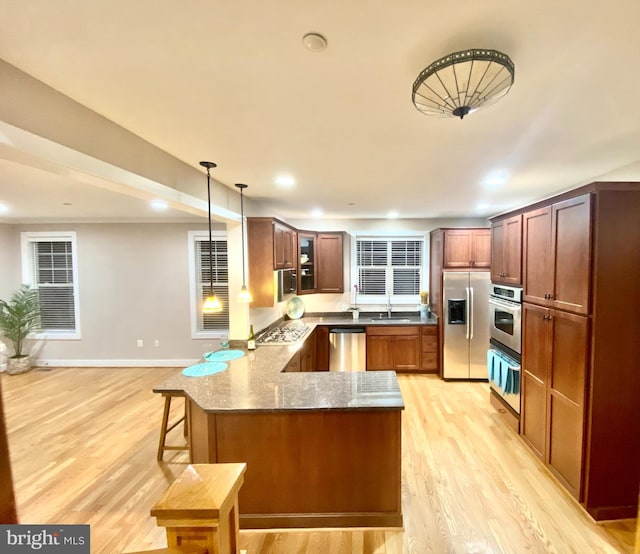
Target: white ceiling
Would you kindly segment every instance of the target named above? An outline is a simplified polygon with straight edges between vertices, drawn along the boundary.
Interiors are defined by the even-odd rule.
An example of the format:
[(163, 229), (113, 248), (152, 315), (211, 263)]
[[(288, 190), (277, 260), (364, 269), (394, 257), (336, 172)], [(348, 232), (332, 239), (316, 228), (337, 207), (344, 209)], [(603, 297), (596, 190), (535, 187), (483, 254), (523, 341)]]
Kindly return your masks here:
[[(235, 182), (249, 183), (248, 199), (278, 204), (280, 213), (304, 219), (312, 208), (322, 208), (327, 217), (385, 217), (389, 210), (397, 210), (401, 218), (492, 215), (630, 166), (624, 177), (640, 180), (640, 5), (637, 0), (541, 0), (537, 2), (490, 0), (458, 3), (418, 0), (361, 0), (312, 2), (304, 0), (191, 0), (185, 3), (166, 0), (0, 0), (0, 58), (197, 168), (201, 158), (218, 162), (215, 178), (232, 188)], [(429, 118), (416, 110), (411, 101), (411, 87), (419, 72), (430, 62), (453, 51), (472, 47), (497, 49), (509, 55), (515, 64), (515, 83), (507, 97), (461, 120)], [(21, 218), (91, 217), (157, 217), (143, 200), (72, 183), (6, 160), (0, 164), (0, 203), (12, 204)], [(301, 37), (310, 30), (324, 34), (329, 47), (319, 54), (305, 50)], [(297, 184), (284, 192), (273, 183), (277, 173), (292, 174)], [(179, 209), (161, 217), (181, 217)], [(5, 222), (14, 216), (0, 213)]]

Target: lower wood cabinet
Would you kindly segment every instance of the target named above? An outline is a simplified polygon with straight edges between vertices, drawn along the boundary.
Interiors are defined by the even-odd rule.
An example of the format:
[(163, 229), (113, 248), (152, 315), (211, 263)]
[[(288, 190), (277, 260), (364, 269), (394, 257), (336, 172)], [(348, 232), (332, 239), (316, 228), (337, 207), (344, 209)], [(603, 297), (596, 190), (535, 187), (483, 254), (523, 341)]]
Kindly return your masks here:
[(314, 332), (315, 336), (315, 344), (316, 356), (315, 371), (328, 371), (329, 369), (330, 346), (329, 337), (329, 326), (317, 326)]
[(367, 370), (419, 370), (421, 366), (421, 352), (422, 346), (419, 326), (386, 326), (367, 327), (366, 350), (366, 364)]
[(313, 331), (312, 334), (308, 337), (300, 350), (300, 371), (306, 372), (315, 371), (316, 367), (316, 335)]
[(421, 327), (421, 368), (426, 371), (430, 372), (437, 373), (439, 369), (438, 358), (439, 358), (438, 341), (438, 325), (429, 325)]
[(301, 348), (294, 355), (289, 361), (283, 370), (285, 372), (306, 372), (315, 371), (316, 365), (316, 335), (314, 331), (305, 341)]
[(523, 345), (522, 366), (523, 370), (521, 432), (524, 440), (566, 487), (573, 496), (580, 500), (582, 495), (583, 448), (589, 319), (584, 316), (524, 303), (523, 308)]

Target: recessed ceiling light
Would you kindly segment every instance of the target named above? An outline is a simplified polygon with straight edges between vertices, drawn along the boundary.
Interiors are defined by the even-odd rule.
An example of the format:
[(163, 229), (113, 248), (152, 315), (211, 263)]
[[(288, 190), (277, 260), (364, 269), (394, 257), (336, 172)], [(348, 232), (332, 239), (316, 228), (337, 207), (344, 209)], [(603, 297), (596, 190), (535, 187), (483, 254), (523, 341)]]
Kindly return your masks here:
[(157, 211), (163, 211), (167, 209), (168, 205), (166, 201), (159, 199), (155, 199), (151, 201), (151, 208)]
[(311, 217), (315, 218), (319, 218), (322, 217), (323, 213), (323, 210), (319, 208), (314, 208), (316, 209), (312, 209), (310, 213)]
[(398, 217), (398, 212), (394, 210), (393, 210), (389, 212), (388, 211), (387, 218), (392, 219), (394, 219)]
[(486, 176), (482, 182), (485, 188), (490, 190), (495, 189), (501, 186), (506, 183), (507, 179), (507, 174), (503, 171), (495, 171), (490, 173)]
[(276, 185), (284, 187), (290, 187), (294, 185), (295, 181), (293, 177), (289, 175), (280, 175), (276, 176), (275, 181)]
[(9, 208), (7, 205), (3, 204), (0, 203), (0, 213), (5, 213), (9, 212)]
[(325, 37), (318, 33), (312, 32), (304, 35), (302, 40), (305, 47), (309, 50), (313, 52), (319, 52), (324, 50), (327, 46), (327, 41)]

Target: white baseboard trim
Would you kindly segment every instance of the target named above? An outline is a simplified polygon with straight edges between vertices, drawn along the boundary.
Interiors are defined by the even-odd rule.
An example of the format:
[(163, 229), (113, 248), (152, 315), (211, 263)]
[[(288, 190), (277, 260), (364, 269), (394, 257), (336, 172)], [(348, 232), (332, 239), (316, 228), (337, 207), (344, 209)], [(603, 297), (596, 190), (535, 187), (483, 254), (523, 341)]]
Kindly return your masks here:
[(200, 359), (91, 359), (84, 359), (80, 360), (72, 359), (68, 360), (48, 359), (38, 359), (34, 361), (34, 367), (173, 367), (184, 368), (198, 363)]

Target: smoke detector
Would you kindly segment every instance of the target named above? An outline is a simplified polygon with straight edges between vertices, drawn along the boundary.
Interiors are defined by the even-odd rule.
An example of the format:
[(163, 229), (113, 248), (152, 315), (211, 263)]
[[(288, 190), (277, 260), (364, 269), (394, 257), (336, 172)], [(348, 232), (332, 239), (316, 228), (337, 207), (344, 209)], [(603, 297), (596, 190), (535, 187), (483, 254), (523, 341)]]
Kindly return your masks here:
[(302, 40), (305, 47), (309, 50), (313, 52), (319, 52), (323, 50), (327, 47), (327, 41), (325, 37), (318, 33), (312, 32), (304, 35)]

